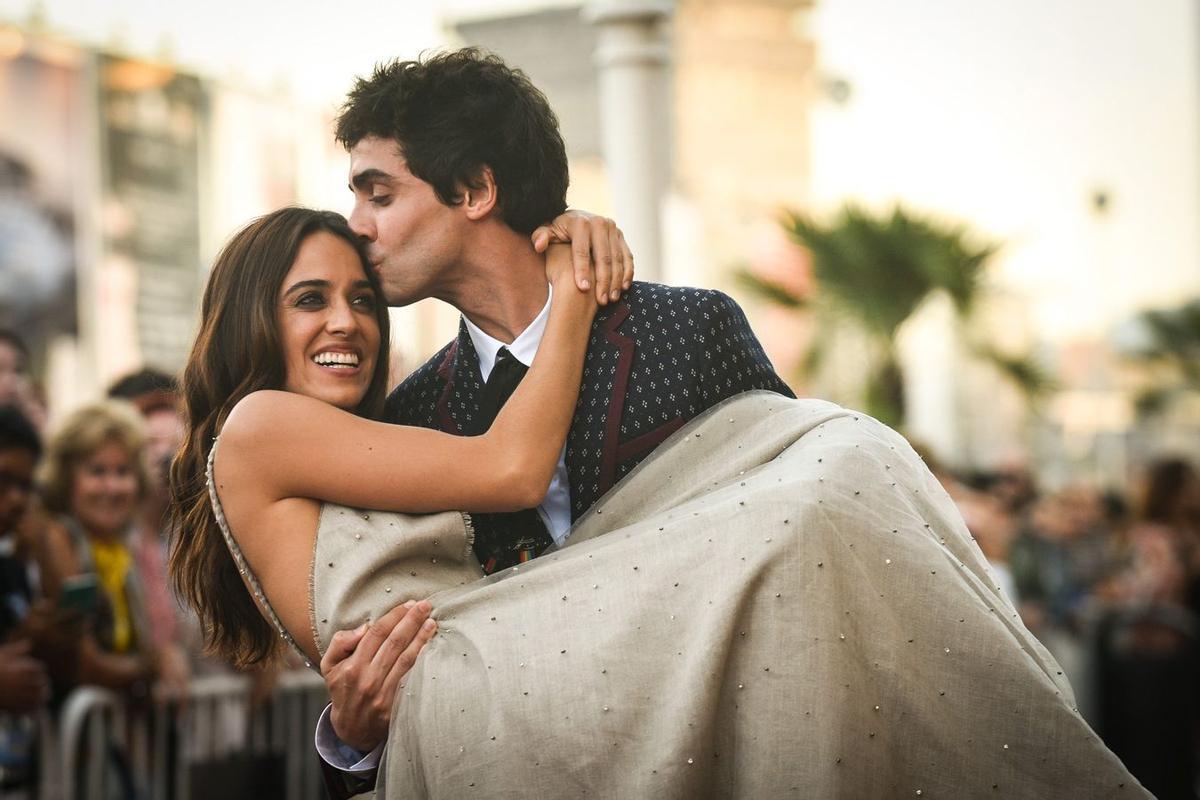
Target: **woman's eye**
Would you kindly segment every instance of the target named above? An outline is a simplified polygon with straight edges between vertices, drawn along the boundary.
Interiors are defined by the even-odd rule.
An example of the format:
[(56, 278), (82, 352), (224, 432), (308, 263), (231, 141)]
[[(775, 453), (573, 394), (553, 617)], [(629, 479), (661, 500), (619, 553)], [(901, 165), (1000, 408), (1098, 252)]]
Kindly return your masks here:
[(296, 305), (302, 307), (316, 307), (323, 304), (324, 298), (319, 293), (313, 292), (309, 292), (299, 297), (296, 301)]
[(376, 308), (377, 302), (375, 296), (371, 294), (356, 297), (352, 302), (356, 305), (372, 310)]

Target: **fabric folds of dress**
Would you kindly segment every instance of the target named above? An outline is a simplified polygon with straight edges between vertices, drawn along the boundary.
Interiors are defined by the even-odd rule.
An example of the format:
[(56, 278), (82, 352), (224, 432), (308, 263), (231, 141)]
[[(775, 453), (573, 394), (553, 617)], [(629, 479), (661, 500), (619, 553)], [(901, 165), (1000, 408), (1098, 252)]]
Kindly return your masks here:
[(883, 797), (1147, 797), (1146, 793), (1075, 712), (1073, 695), (1053, 658), (1023, 626), (943, 490), (903, 439), (869, 417), (826, 403), (757, 392), (731, 399), (680, 430), (578, 522), (565, 548), (483, 580), (470, 554), (469, 521), (459, 514), (409, 516), (328, 506), (322, 511), (312, 578), (314, 622), (322, 649), (337, 629), (350, 628), (407, 599), (432, 595), (440, 632), (424, 650), (397, 699), (377, 792), (380, 797)]

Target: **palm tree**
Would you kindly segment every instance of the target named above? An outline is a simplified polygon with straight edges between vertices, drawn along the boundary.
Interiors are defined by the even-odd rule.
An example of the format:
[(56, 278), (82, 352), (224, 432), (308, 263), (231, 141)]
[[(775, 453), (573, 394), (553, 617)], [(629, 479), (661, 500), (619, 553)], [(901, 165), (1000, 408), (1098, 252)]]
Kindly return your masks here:
[[(992, 243), (976, 243), (964, 225), (949, 225), (912, 215), (898, 206), (888, 216), (878, 217), (849, 204), (830, 223), (821, 223), (806, 215), (786, 211), (782, 224), (791, 238), (810, 252), (816, 293), (802, 296), (785, 287), (743, 270), (738, 273), (739, 283), (766, 300), (793, 309), (811, 309), (817, 314), (817, 333), (803, 369), (811, 374), (828, 348), (834, 330), (848, 322), (863, 335), (870, 351), (864, 401), (867, 412), (892, 426), (900, 425), (904, 420), (903, 375), (895, 347), (897, 331), (931, 295), (942, 292), (950, 298), (960, 320), (968, 319), (982, 297), (985, 268), (999, 247)], [(1005, 355), (985, 343), (971, 343), (973, 352), (991, 362), (1028, 394), (1037, 394), (1048, 384), (1040, 369), (1026, 359)]]
[(1138, 317), (1143, 340), (1133, 350), (1130, 357), (1152, 369), (1153, 384), (1141, 392), (1136, 400), (1138, 411), (1144, 416), (1163, 411), (1172, 400), (1188, 392), (1200, 392), (1200, 297), (1185, 303), (1177, 308), (1144, 311)]

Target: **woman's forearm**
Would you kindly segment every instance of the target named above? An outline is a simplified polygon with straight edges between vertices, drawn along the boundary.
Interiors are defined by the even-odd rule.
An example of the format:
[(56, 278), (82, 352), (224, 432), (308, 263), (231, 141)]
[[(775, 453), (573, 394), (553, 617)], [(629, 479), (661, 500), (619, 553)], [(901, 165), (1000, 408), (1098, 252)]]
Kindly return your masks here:
[(575, 412), (586, 349), (596, 308), (592, 294), (578, 291), (569, 272), (556, 277), (553, 283), (553, 297), (546, 330), (533, 363), (485, 436), (502, 452), (508, 454), (514, 490), (533, 507), (542, 500), (553, 476)]
[(113, 689), (123, 689), (152, 676), (153, 672), (144, 659), (134, 654), (117, 654), (103, 651), (91, 637), (86, 637), (81, 641), (78, 679), (81, 684), (98, 685)]

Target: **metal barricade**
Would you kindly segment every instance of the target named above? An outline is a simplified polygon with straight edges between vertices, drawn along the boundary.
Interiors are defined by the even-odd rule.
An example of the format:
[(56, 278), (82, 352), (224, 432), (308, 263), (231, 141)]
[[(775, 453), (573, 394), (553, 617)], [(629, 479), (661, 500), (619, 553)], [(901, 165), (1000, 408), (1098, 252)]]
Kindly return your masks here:
[(152, 800), (192, 800), (192, 787), (205, 778), (204, 770), (220, 770), (235, 762), (253, 767), (257, 759), (266, 759), (277, 768), (276, 795), (287, 800), (320, 800), (325, 794), (312, 738), (316, 722), (328, 699), (321, 677), (304, 669), (282, 672), (270, 700), (251, 710), (249, 701), (250, 679), (239, 675), (219, 675), (192, 679), (186, 707), (181, 711), (170, 705), (137, 710), (128, 708), (116, 693), (95, 687), (82, 687), (73, 691), (64, 704), (43, 756), (43, 797), (70, 800), (102, 800), (126, 796), (132, 785), (137, 797)]

